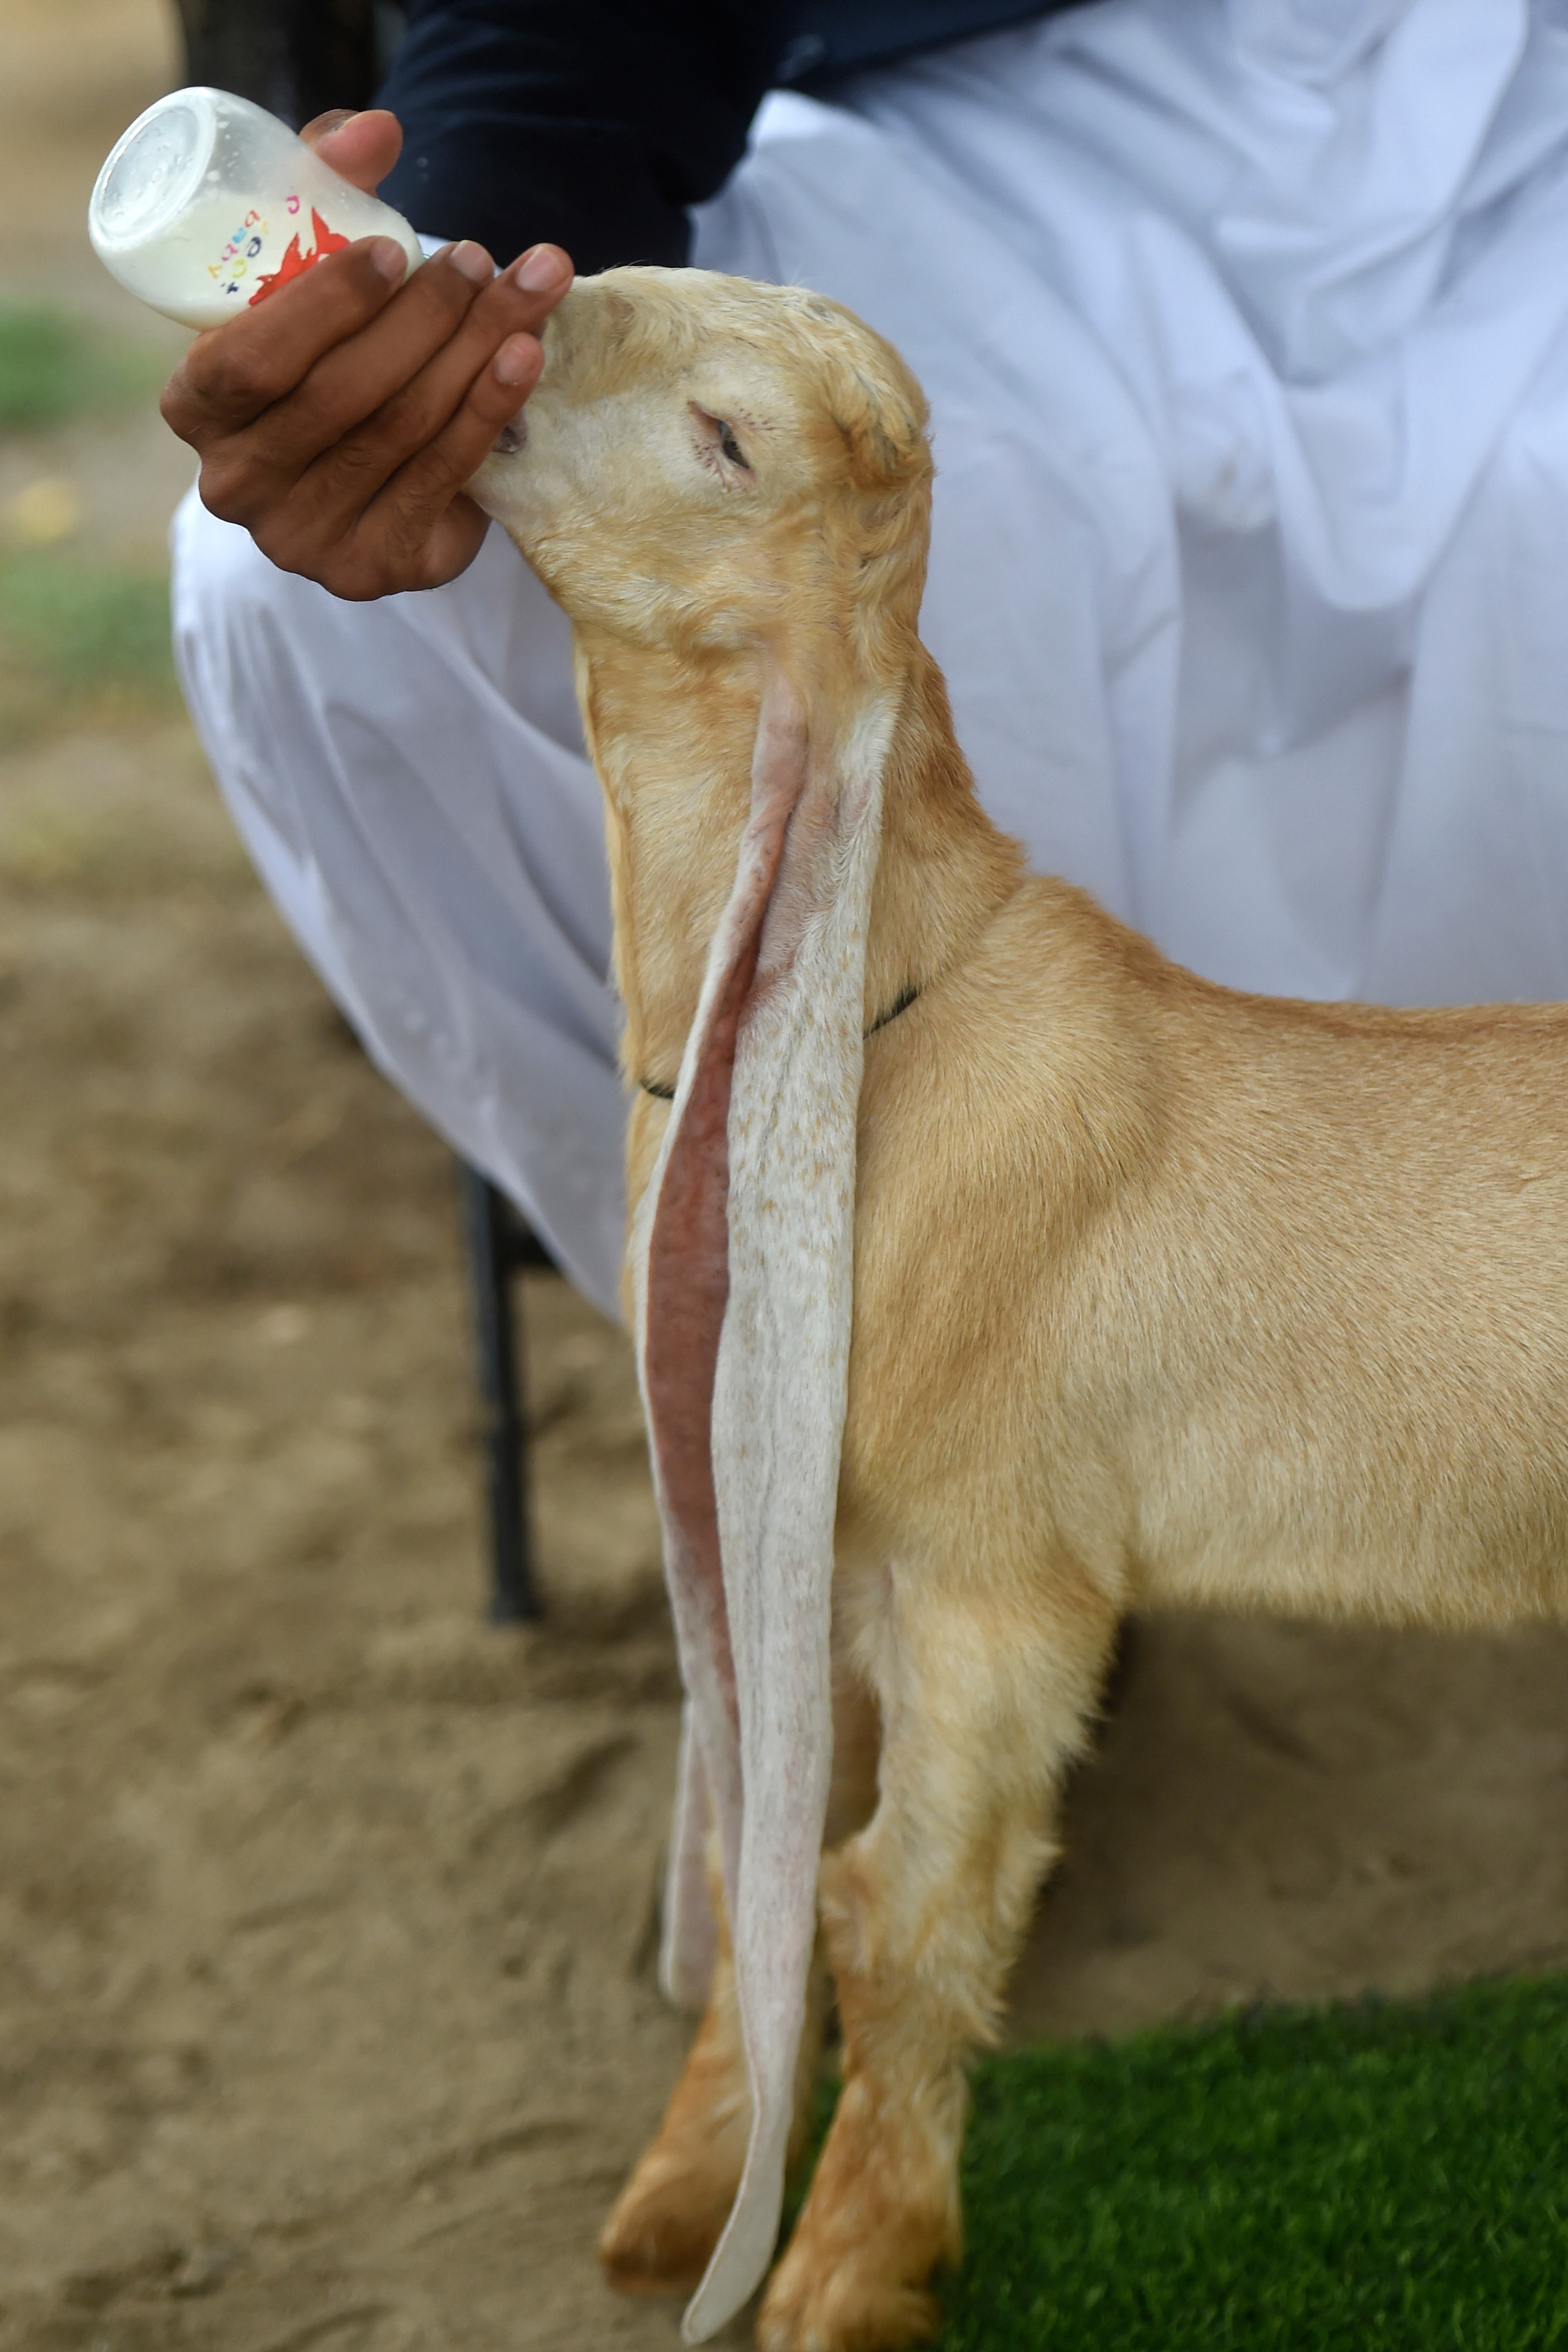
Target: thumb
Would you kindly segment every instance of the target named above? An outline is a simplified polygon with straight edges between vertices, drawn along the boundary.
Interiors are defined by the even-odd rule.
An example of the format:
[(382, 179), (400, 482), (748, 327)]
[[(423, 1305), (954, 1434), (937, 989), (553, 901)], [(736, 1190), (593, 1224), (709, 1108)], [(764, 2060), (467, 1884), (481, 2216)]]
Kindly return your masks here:
[(319, 115), (303, 128), (298, 135), (330, 168), (364, 193), (373, 194), (381, 180), (391, 172), (401, 152), (403, 132), (395, 116), (382, 108), (358, 111), (337, 110)]

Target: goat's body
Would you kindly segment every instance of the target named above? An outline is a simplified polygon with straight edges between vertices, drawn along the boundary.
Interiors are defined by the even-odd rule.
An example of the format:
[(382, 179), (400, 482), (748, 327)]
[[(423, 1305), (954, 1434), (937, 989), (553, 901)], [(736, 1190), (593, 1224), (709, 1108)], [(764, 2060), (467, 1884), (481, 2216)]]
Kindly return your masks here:
[[(1085, 1736), (1124, 1612), (1197, 1603), (1452, 1626), (1568, 1613), (1568, 1010), (1506, 1007), (1429, 1013), (1279, 1003), (1218, 989), (1178, 969), (1067, 885), (1033, 878), (976, 803), (936, 669), (915, 635), (929, 472), (916, 392), (893, 353), (817, 297), (679, 274), (619, 272), (558, 310), (525, 464), (486, 489), (574, 620), (583, 720), (606, 795), (631, 1114), (628, 1173), (646, 1299), (659, 1244), (661, 1346), (643, 1355), (656, 1459), (679, 1470), (677, 1606), (718, 1631), (696, 1656), (741, 1678), (722, 1618), (739, 1592), (752, 1692), (775, 1671), (774, 1743), (750, 1751), (777, 1826), (826, 1744), (825, 1626), (717, 1550), (719, 1455), (767, 1465), (740, 1494), (788, 1524), (805, 1487), (779, 1418), (719, 1432), (716, 1321), (785, 1363), (725, 1392), (821, 1402), (849, 1357), (832, 1564), (837, 1714), (820, 1915), (843, 2030), (845, 2084), (815, 2180), (758, 2323), (766, 2352), (879, 2352), (928, 2328), (927, 2272), (958, 2249), (964, 2056), (995, 2027), (1007, 1970), (1052, 1846), (1056, 1794)], [(725, 1864), (750, 1944), (720, 1950), (706, 2022), (661, 2130), (605, 2229), (603, 2258), (622, 2285), (693, 2284), (736, 2210), (752, 2250), (705, 2310), (734, 2221), (694, 2308), (705, 2332), (733, 2310), (768, 2259), (773, 2215), (754, 2195), (758, 2129), (781, 2162), (779, 2050), (743, 2014), (773, 1968), (768, 1899), (804, 1955), (818, 1812), (773, 1883)], [(802, 1060), (842, 1076), (856, 1065), (866, 1031), (852, 1202), (846, 1172), (854, 1097), (813, 1125)], [(747, 1225), (711, 1217), (736, 1137), (749, 1153)], [(747, 1010), (771, 1059), (736, 1112), (728, 1084)], [(866, 824), (880, 826), (880, 856), (845, 950), (843, 875), (866, 876)], [(756, 1280), (764, 1225), (800, 1286)], [(716, 1669), (707, 1751), (730, 1770)], [(827, 1564), (831, 1465), (810, 1494)], [(745, 1306), (731, 1327), (723, 1286), (740, 1267)], [(841, 1246), (852, 1218), (852, 1318)]]
[(862, 1097), (854, 1340), (844, 1475), (845, 1507), (900, 1548), (952, 1539), (1009, 1577), (1080, 1577), (1114, 1608), (1200, 1602), (1433, 1623), (1495, 1622), (1568, 1611), (1568, 1017), (1555, 1007), (1403, 1013), (1253, 1000), (1194, 980), (1061, 884), (1029, 881), (993, 919), (960, 967), (936, 982), (870, 1052)]

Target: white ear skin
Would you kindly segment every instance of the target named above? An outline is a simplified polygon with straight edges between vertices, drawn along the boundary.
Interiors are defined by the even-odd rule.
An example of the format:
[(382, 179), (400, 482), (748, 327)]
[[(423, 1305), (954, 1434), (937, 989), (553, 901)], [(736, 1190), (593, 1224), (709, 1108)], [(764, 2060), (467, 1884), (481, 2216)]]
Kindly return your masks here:
[(701, 2011), (708, 1997), (717, 1950), (716, 1925), (708, 1892), (706, 1853), (713, 1819), (690, 1698), (683, 1706), (674, 1811), (664, 1888), (657, 1979), (661, 1992), (674, 2006), (694, 2012)]
[(759, 1001), (740, 1032), (730, 1108), (729, 1299), (719, 1351), (713, 1414), (714, 1472), (740, 1719), (743, 1815), (737, 1896), (731, 1910), (738, 1998), (752, 2088), (752, 2131), (744, 2176), (725, 2234), (685, 2317), (686, 2339), (699, 2343), (726, 2323), (766, 2274), (777, 2239), (816, 1917), (818, 1874), (831, 1764), (831, 1630), (833, 1538), (852, 1324), (856, 1129), (862, 1074), (865, 936), (881, 833), (882, 778), (893, 713), (862, 714), (834, 782), (835, 822), (818, 837), (816, 890), (792, 891), (791, 852), (818, 781), (797, 813), (765, 933)]
[[(685, 2318), (686, 2341), (706, 2341), (741, 2307), (766, 2273), (776, 2242), (816, 1917), (817, 1878), (831, 1762), (830, 1635), (834, 1524), (851, 1334), (856, 1121), (862, 1072), (865, 931), (881, 835), (882, 774), (895, 715), (890, 698), (870, 703), (828, 742), (812, 740), (804, 698), (776, 664), (765, 685), (753, 769), (751, 810), (730, 901), (716, 935), (668, 1127), (632, 1232), (640, 1356), (676, 1625), (704, 1779), (714, 1799), (752, 2099), (746, 2170), (723, 2236)], [(663, 1961), (667, 1983), (691, 1990), (712, 1961), (695, 1784), (685, 1772)]]

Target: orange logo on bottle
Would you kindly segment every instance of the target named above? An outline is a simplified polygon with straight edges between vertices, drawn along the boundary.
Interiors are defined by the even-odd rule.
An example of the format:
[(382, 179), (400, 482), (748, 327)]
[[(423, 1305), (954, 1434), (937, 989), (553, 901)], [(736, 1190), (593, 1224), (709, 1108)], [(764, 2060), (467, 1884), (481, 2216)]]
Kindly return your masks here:
[(262, 276), (246, 307), (252, 307), (282, 286), (299, 277), (328, 255), (348, 247), (350, 239), (330, 230), (317, 211), (312, 207), (311, 221), (316, 241), (312, 251), (302, 252), (298, 234), (291, 239), (277, 271)]

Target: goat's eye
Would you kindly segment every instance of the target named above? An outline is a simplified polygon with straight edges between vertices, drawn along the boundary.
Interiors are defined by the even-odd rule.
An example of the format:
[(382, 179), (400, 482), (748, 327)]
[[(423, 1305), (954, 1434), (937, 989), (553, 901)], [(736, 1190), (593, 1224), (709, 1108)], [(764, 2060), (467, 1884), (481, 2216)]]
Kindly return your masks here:
[(694, 401), (690, 404), (690, 416), (696, 426), (695, 453), (726, 487), (734, 488), (733, 479), (726, 467), (748, 475), (754, 470), (744, 452), (732, 425), (721, 416)]

